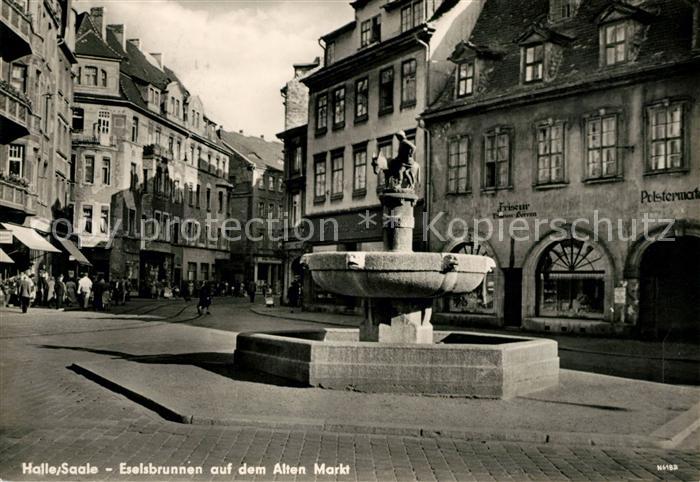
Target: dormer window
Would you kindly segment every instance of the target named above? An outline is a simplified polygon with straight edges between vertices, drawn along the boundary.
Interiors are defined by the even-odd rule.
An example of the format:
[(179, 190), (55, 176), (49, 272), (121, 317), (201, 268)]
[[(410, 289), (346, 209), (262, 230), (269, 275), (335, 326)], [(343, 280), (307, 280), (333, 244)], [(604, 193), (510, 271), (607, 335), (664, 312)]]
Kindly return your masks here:
[(468, 62), (457, 65), (457, 97), (460, 98), (473, 94), (474, 88), (475, 66), (474, 62)]
[(401, 31), (402, 33), (411, 29), (423, 23), (424, 19), (424, 5), (423, 0), (417, 0), (405, 6), (401, 10)]
[(549, 20), (554, 23), (569, 19), (575, 15), (580, 3), (580, 0), (550, 0)]
[(628, 59), (628, 36), (626, 30), (626, 22), (619, 22), (604, 26), (605, 50), (605, 61), (606, 65), (613, 65), (626, 62)]
[(539, 44), (535, 45), (527, 46), (523, 48), (524, 56), (524, 80), (526, 83), (537, 82), (543, 80), (544, 72), (544, 55), (545, 53), (543, 44)]

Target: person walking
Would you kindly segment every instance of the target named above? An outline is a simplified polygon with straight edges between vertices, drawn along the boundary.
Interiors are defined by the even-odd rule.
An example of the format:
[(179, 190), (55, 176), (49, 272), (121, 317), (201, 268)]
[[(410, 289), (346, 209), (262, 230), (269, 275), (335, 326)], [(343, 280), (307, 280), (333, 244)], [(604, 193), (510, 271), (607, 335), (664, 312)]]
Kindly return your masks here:
[(54, 291), (56, 310), (63, 310), (63, 303), (66, 293), (66, 286), (63, 280), (63, 275), (59, 274), (55, 282)]
[(71, 278), (65, 283), (66, 295), (65, 301), (67, 306), (72, 306), (73, 304), (78, 305), (77, 292), (77, 285), (74, 279)]
[(254, 303), (257, 287), (254, 281), (250, 281), (248, 288), (248, 293), (250, 300), (251, 303)]
[(186, 282), (182, 282), (182, 295), (185, 302), (189, 302), (191, 299), (191, 292), (190, 283)]
[(84, 273), (82, 278), (78, 281), (78, 293), (83, 309), (88, 309), (91, 290), (93, 285), (92, 282), (86, 273)]
[(49, 276), (47, 279), (46, 303), (47, 308), (52, 306), (54, 302), (55, 292), (55, 279), (53, 276)]
[(203, 310), (206, 310), (206, 314), (209, 315), (211, 314), (209, 308), (211, 304), (212, 298), (212, 293), (210, 283), (206, 282), (202, 285), (199, 291), (199, 299), (197, 307), (198, 314), (201, 315)]
[(96, 311), (103, 311), (104, 307), (103, 300), (103, 296), (105, 292), (106, 288), (106, 284), (102, 275), (100, 275), (97, 282), (93, 288), (93, 306)]
[(33, 282), (26, 274), (22, 274), (20, 280), (18, 289), (20, 301), (20, 306), (22, 310), (22, 313), (27, 313), (30, 303), (31, 298), (34, 293), (35, 287)]

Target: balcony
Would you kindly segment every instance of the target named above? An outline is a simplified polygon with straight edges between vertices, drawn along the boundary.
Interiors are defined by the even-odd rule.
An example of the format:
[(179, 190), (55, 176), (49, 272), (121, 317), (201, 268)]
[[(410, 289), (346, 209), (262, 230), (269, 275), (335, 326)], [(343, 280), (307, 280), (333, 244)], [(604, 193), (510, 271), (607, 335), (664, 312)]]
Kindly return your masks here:
[(21, 93), (4, 81), (0, 80), (0, 144), (6, 144), (16, 139), (29, 134), (30, 113), (31, 105), (28, 99)]
[(174, 157), (174, 153), (169, 149), (162, 146), (158, 144), (149, 144), (144, 146), (143, 151), (143, 158), (157, 158), (167, 160), (172, 160)]
[(25, 13), (24, 9), (12, 0), (0, 0), (0, 36), (3, 40), (0, 48), (3, 59), (7, 61), (11, 61), (23, 56), (28, 55), (32, 53), (31, 41), (31, 18), (29, 14)]
[(0, 205), (5, 209), (10, 209), (28, 215), (32, 215), (36, 214), (35, 203), (35, 196), (29, 192), (28, 187), (19, 182), (5, 178), (0, 178)]
[(117, 147), (117, 136), (98, 133), (75, 133), (72, 137), (72, 145), (90, 145), (108, 147)]

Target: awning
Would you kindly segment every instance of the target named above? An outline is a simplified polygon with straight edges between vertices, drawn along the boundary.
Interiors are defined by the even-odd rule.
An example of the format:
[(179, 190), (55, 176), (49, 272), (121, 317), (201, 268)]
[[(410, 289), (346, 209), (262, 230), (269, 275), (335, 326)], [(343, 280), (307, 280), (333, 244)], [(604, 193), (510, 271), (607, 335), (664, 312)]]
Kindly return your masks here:
[(76, 261), (81, 264), (91, 266), (93, 265), (89, 261), (77, 247), (73, 242), (68, 239), (57, 237), (55, 238), (69, 254), (69, 261)]
[(0, 263), (5, 263), (14, 264), (14, 262), (0, 247)]
[(33, 229), (20, 226), (8, 223), (1, 223), (4, 228), (12, 231), (14, 236), (23, 244), (30, 249), (39, 251), (60, 253), (60, 251), (53, 246), (41, 236)]

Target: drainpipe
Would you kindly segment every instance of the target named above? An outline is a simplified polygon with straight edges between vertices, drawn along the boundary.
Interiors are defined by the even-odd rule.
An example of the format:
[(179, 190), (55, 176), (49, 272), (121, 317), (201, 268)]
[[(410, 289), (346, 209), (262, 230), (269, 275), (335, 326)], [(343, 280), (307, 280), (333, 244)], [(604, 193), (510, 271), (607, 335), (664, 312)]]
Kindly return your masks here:
[[(430, 132), (426, 129), (423, 121), (419, 121), (419, 127), (424, 131), (425, 167), (426, 174), (425, 177), (425, 193), (423, 214), (424, 218), (430, 215), (430, 208), (432, 192), (431, 187), (431, 167), (432, 163), (431, 156), (431, 139)], [(425, 66), (426, 70), (425, 81), (425, 91), (424, 95), (425, 103), (425, 108), (429, 107), (430, 97), (430, 74), (431, 70), (430, 59), (430, 45), (426, 42), (420, 39), (417, 33), (415, 40), (425, 48)], [(430, 237), (428, 233), (423, 233), (426, 240), (426, 250), (430, 252)]]

